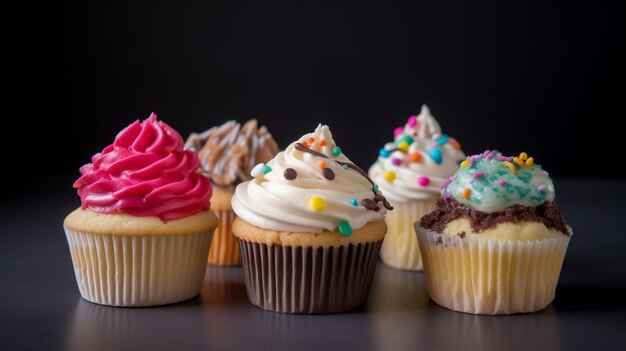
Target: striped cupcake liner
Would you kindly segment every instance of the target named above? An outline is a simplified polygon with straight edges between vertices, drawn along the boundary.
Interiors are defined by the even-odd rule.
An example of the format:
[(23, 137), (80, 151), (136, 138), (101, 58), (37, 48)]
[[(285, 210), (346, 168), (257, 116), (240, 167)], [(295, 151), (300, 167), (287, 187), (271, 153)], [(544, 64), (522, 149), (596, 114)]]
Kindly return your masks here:
[(236, 237), (232, 234), (232, 225), (236, 217), (235, 213), (230, 209), (226, 210), (214, 210), (214, 211), (218, 218), (219, 224), (216, 229), (209, 249), (208, 262), (210, 264), (224, 266), (241, 266), (241, 258)]
[(558, 280), (569, 242), (570, 236), (563, 235), (558, 238), (541, 240), (488, 240), (475, 236), (462, 237), (455, 235), (442, 234), (421, 227), (416, 223), (415, 228), (424, 262), (424, 271), (429, 295), (434, 302), (449, 309), (468, 313), (495, 315), (533, 312), (543, 309), (553, 301)]
[(370, 290), (382, 241), (335, 247), (307, 247), (274, 245), (270, 246), (238, 239), (241, 251), (244, 274), (249, 301), (254, 305), (267, 310), (284, 313), (307, 314), (323, 314), (344, 312), (355, 309), (365, 304)]
[(385, 220), (388, 227), (388, 231), (381, 249), (380, 256), (382, 261), (387, 265), (394, 268), (407, 270), (420, 271), (424, 270), (418, 241), (414, 231), (413, 224), (417, 221), (424, 215), (432, 211), (436, 206), (436, 200), (428, 199), (430, 200), (416, 200), (403, 203), (394, 203), (394, 210), (387, 212)]
[(64, 227), (70, 251), (78, 287), (81, 295), (85, 300), (99, 304), (113, 306), (153, 306), (179, 302), (199, 295), (204, 277), (209, 246), (213, 232), (184, 235), (138, 236), (106, 235), (80, 232)]

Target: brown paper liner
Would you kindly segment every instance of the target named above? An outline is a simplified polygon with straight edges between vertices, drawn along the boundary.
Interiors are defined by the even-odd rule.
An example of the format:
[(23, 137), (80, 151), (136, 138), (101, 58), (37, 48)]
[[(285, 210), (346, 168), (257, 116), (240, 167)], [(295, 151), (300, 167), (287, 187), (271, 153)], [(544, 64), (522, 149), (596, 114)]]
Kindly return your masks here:
[(249, 300), (252, 304), (264, 309), (284, 313), (309, 314), (323, 314), (344, 312), (355, 309), (365, 304), (372, 284), (378, 256), (383, 240), (375, 242), (335, 247), (307, 247), (274, 245), (270, 246), (238, 239), (241, 251), (246, 288)]
[(230, 209), (226, 209), (224, 210), (214, 210), (214, 211), (218, 218), (219, 224), (215, 230), (215, 233), (209, 249), (208, 262), (210, 264), (224, 266), (237, 266), (241, 265), (241, 259), (238, 245), (235, 237), (232, 232), (232, 224), (236, 217), (234, 212)]

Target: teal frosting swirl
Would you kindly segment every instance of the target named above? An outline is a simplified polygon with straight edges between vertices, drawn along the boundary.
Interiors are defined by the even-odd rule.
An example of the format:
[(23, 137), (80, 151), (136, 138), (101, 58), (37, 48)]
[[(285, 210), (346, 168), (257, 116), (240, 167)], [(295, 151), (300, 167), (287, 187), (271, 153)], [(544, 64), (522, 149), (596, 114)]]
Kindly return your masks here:
[(536, 206), (544, 202), (553, 200), (555, 195), (553, 182), (546, 171), (539, 165), (534, 163), (534, 159), (523, 153), (516, 157), (503, 156), (498, 150), (488, 150), (481, 154), (470, 156), (461, 164), (461, 168), (450, 178), (443, 183), (441, 195), (444, 199), (452, 198), (474, 209), (485, 212), (494, 212), (501, 211), (512, 205)]

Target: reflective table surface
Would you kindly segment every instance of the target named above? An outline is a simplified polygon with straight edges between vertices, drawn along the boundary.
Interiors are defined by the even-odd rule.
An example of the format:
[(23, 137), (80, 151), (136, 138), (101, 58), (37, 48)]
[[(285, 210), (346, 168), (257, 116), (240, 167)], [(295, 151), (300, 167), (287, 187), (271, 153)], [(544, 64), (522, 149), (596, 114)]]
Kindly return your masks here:
[(287, 315), (265, 311), (248, 304), (241, 269), (207, 266), (204, 284), (200, 295), (188, 301), (172, 305), (148, 308), (115, 308), (96, 305), (80, 299), (62, 226), (63, 217), (79, 204), (71, 186), (71, 177), (50, 179), (51, 187), (41, 193), (23, 196), (2, 205), (0, 244), (0, 350), (7, 350), (256, 350), (525, 350), (587, 350), (600, 347), (604, 350), (626, 350), (626, 205), (626, 181), (568, 179), (556, 180), (557, 200), (574, 232), (562, 271), (554, 302), (543, 311), (532, 314), (505, 316), (478, 316), (454, 312), (438, 306), (428, 299), (423, 273), (395, 270), (379, 263), (367, 305), (357, 311), (334, 315)]

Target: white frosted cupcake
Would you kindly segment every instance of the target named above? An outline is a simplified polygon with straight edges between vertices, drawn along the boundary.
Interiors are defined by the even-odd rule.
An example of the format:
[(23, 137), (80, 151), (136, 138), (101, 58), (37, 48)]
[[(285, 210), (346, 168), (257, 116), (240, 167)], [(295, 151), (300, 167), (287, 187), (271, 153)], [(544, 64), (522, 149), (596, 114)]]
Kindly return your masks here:
[(417, 221), (424, 215), (434, 209), (440, 194), (440, 188), (444, 181), (458, 169), (459, 162), (465, 158), (458, 142), (453, 138), (443, 134), (438, 123), (430, 113), (428, 107), (424, 105), (419, 115), (410, 117), (404, 127), (398, 127), (394, 132), (394, 142), (388, 143), (380, 150), (378, 160), (369, 168), (369, 175), (380, 187), (395, 208), (386, 217), (388, 232), (381, 249), (380, 255), (383, 262), (394, 268), (410, 270), (422, 270), (422, 261), (417, 240), (414, 234), (413, 223)]
[(344, 312), (360, 307), (366, 302), (374, 275), (379, 250), (387, 229), (383, 217), (391, 206), (364, 171), (349, 160), (335, 143), (328, 127), (320, 125), (314, 132), (304, 135), (268, 162), (255, 167), (252, 172), (253, 179), (238, 185), (232, 200), (232, 207), (238, 217), (233, 224), (233, 232), (239, 242), (248, 297), (252, 304), (268, 310), (287, 313), (319, 314)]
[(477, 314), (509, 314), (539, 311), (544, 308), (554, 299), (556, 286), (568, 244), (572, 233), (554, 200), (554, 185), (547, 172), (534, 163), (534, 159), (523, 153), (516, 157), (507, 157), (496, 151), (489, 151), (473, 156), (462, 162), (460, 170), (444, 184), (440, 201), (433, 212), (425, 216), (415, 225), (424, 262), (424, 269), (429, 295), (438, 304), (453, 310)]

